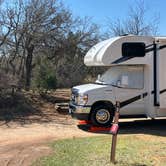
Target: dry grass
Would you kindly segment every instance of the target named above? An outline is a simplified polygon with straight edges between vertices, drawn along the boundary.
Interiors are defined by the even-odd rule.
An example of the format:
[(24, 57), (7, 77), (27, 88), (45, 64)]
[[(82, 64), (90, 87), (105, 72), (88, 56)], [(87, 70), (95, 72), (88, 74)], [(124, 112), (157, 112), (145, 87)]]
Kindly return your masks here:
[[(77, 139), (63, 140), (52, 143), (51, 145), (54, 150), (54, 154), (50, 156), (43, 158), (39, 161), (33, 165), (54, 166), (66, 166), (70, 165), (75, 166), (100, 166), (102, 165), (107, 166), (112, 165), (110, 162), (110, 156), (111, 136), (104, 136), (100, 137), (84, 138)], [(166, 162), (166, 142), (160, 140), (160, 137), (154, 137), (148, 140), (142, 138), (142, 136), (131, 135), (125, 136), (127, 135), (119, 135), (118, 140), (116, 158), (117, 161), (116, 166), (152, 166), (154, 165), (159, 166), (164, 166)]]

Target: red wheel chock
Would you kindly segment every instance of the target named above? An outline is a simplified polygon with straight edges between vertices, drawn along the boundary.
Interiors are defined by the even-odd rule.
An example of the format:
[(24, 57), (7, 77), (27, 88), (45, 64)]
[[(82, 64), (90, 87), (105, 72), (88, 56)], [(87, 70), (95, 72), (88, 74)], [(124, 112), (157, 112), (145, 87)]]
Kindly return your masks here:
[(80, 120), (78, 123), (78, 125), (89, 125), (88, 130), (86, 131), (93, 132), (103, 132), (107, 131), (111, 133), (111, 128), (113, 127), (109, 126), (111, 127), (103, 127), (93, 126), (91, 122), (91, 121), (84, 120)]
[(110, 132), (111, 128), (112, 127), (103, 127), (91, 126), (89, 130), (87, 131), (94, 132), (102, 132), (106, 131)]
[(91, 122), (87, 120), (80, 120), (78, 123), (78, 125), (86, 125), (91, 124)]

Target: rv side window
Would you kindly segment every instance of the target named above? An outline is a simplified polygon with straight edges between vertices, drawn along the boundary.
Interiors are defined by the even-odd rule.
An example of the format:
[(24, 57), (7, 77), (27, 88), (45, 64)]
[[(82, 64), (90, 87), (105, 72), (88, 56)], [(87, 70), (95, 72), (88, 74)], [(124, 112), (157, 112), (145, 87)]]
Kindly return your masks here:
[(108, 70), (101, 76), (99, 81), (106, 84), (110, 84), (115, 86), (123, 88), (138, 89), (143, 89), (144, 85), (144, 69), (143, 65), (121, 65), (117, 66), (113, 66)]
[(143, 67), (138, 67), (139, 66), (135, 67), (129, 67), (127, 68), (129, 69), (125, 70), (124, 71), (120, 77), (122, 78), (120, 78), (121, 82), (121, 87), (126, 88), (139, 89), (143, 89), (144, 85), (144, 72)]

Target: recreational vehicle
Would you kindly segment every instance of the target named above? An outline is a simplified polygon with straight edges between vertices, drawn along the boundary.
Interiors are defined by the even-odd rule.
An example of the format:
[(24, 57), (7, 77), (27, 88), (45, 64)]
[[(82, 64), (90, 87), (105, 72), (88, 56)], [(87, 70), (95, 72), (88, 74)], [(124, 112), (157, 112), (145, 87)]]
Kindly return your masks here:
[(71, 91), (71, 100), (69, 106), (69, 111), (72, 115), (74, 117), (81, 120), (91, 120), (94, 125), (101, 126), (106, 126), (111, 124), (114, 114), (116, 101), (120, 101), (120, 116), (144, 116), (152, 118), (161, 117), (166, 117), (166, 44), (166, 37), (154, 37), (140, 36), (128, 35), (126, 36), (121, 36), (108, 39), (97, 44), (88, 51), (84, 58), (85, 65), (90, 66), (109, 66), (108, 70), (97, 78), (96, 82), (73, 87)]

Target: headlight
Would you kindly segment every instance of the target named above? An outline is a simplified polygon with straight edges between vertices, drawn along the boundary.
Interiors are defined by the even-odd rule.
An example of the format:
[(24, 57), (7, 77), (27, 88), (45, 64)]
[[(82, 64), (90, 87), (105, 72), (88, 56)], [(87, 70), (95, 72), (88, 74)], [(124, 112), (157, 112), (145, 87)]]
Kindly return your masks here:
[(80, 105), (85, 105), (88, 101), (88, 95), (79, 95), (77, 98), (77, 103)]

